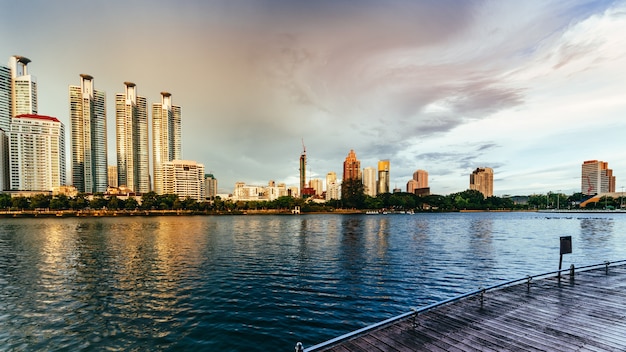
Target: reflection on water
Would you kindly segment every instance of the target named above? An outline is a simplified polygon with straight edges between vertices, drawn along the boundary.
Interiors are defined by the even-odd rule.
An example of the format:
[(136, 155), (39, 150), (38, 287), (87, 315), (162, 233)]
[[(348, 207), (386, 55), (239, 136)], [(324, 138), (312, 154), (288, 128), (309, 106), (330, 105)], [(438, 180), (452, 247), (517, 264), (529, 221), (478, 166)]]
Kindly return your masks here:
[(235, 350), (260, 351), (292, 349), (296, 340), (310, 345), (398, 314), (457, 294), (506, 280), (557, 269), (559, 236), (572, 235), (574, 252), (563, 259), (578, 266), (626, 258), (626, 217), (598, 215), (573, 217), (562, 215), (476, 213), (472, 214), (342, 215), (40, 219), (2, 219), (0, 229), (0, 345), (9, 350)]

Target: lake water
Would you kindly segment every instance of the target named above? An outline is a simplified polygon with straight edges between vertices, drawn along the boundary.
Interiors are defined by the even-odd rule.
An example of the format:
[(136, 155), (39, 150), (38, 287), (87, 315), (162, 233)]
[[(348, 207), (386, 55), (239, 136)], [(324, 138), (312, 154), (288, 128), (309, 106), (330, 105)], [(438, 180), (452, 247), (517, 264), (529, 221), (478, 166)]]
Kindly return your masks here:
[(33, 219), (0, 219), (0, 350), (32, 351), (123, 350), (292, 351), (297, 340), (309, 346), (424, 305), (499, 282), (558, 269), (559, 236), (572, 235), (573, 253), (564, 256), (563, 268), (626, 259), (626, 214), (467, 213), (382, 215), (221, 216)]

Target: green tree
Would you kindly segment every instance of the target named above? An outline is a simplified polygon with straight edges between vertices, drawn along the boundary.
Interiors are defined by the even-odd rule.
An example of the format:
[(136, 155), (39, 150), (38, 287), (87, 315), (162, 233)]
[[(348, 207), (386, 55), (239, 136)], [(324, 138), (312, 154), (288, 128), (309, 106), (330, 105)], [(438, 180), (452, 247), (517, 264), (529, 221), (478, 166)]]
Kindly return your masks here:
[(21, 209), (19, 210), (29, 209), (30, 207), (30, 199), (26, 197), (20, 196), (11, 199), (11, 206), (14, 208)]
[(70, 201), (68, 197), (67, 196), (63, 194), (59, 194), (51, 199), (49, 207), (52, 209), (57, 210), (69, 209), (70, 207)]
[(10, 208), (12, 203), (10, 194), (2, 193), (0, 193), (0, 209), (6, 209)]
[(120, 200), (117, 196), (113, 195), (111, 196), (110, 196), (108, 200), (107, 207), (109, 209), (116, 210), (120, 209), (124, 207), (124, 202)]
[(129, 210), (133, 210), (139, 208), (139, 205), (137, 201), (134, 197), (128, 197), (125, 202), (125, 209)]
[(50, 204), (51, 196), (43, 194), (37, 194), (33, 196), (32, 196), (30, 200), (30, 208), (33, 209), (46, 209), (50, 207)]
[(157, 198), (157, 194), (154, 192), (147, 192), (142, 195), (141, 200), (141, 208), (147, 210), (156, 209), (160, 206), (159, 205)]
[(362, 209), (365, 207), (365, 197), (364, 186), (361, 180), (355, 179), (348, 179), (343, 181), (341, 189), (342, 197), (342, 201), (343, 205), (347, 208), (351, 208)]

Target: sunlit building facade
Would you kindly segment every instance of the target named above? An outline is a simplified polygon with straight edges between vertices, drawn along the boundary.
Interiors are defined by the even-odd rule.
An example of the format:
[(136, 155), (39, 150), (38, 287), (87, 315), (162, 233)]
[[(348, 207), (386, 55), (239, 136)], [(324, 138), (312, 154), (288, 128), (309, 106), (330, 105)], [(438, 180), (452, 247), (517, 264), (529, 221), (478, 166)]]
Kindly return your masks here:
[(184, 160), (174, 160), (163, 163), (163, 194), (176, 194), (182, 199), (189, 197), (198, 201), (203, 201), (205, 196), (204, 179), (204, 165), (198, 163), (194, 161)]
[(64, 126), (57, 118), (32, 114), (14, 116), (11, 122), (10, 141), (10, 191), (52, 191), (54, 187), (66, 184), (65, 173), (66, 168), (65, 161), (65, 135)]
[(11, 91), (11, 117), (21, 115), (38, 114), (37, 103), (37, 87), (36, 78), (28, 73), (28, 65), (31, 61), (29, 59), (22, 56), (12, 56), (9, 61), (9, 67), (11, 74), (11, 82), (12, 86)]
[(181, 107), (172, 105), (172, 98), (170, 93), (166, 92), (161, 92), (161, 102), (152, 104), (152, 121), (153, 165), (153, 181), (154, 185), (153, 190), (158, 194), (164, 194), (163, 175), (162, 166), (164, 162), (181, 159)]
[(485, 198), (493, 196), (493, 168), (483, 167), (475, 169), (470, 176), (470, 189), (479, 191), (483, 194)]
[(109, 187), (118, 187), (118, 177), (117, 166), (115, 165), (110, 165), (107, 167), (108, 179), (108, 183)]
[(337, 199), (337, 200), (341, 198), (340, 190), (340, 186), (338, 181), (336, 172), (332, 171), (327, 173), (326, 178), (326, 192), (325, 199), (328, 200)]
[(205, 186), (205, 198), (208, 199), (212, 199), (216, 197), (217, 195), (218, 184), (218, 180), (215, 178), (213, 174), (205, 174), (204, 178)]
[(135, 84), (130, 82), (124, 82), (125, 92), (116, 94), (116, 134), (117, 150), (118, 184), (121, 188), (123, 186), (137, 193), (145, 193), (150, 191), (148, 126), (147, 103), (146, 98), (137, 95), (137, 88)]
[(608, 162), (596, 160), (589, 160), (583, 162), (581, 169), (581, 191), (583, 194), (588, 196), (595, 195), (600, 193), (615, 192), (615, 176), (613, 176), (613, 170), (608, 168)]
[(0, 66), (0, 191), (8, 189), (9, 185), (9, 154), (8, 135), (10, 128), (11, 112), (12, 86), (11, 71), (9, 67), (5, 66)]
[(79, 192), (93, 193), (106, 191), (109, 184), (108, 180), (106, 112), (106, 106), (105, 93), (94, 89), (94, 79), (91, 75), (80, 74), (81, 82), (79, 86), (69, 86), (70, 110), (70, 132), (72, 160), (72, 182)]
[(354, 179), (361, 180), (361, 175), (360, 162), (357, 158), (356, 153), (351, 149), (346, 158), (343, 164), (343, 177), (342, 179), (344, 182), (349, 179)]
[(377, 194), (382, 194), (390, 192), (390, 160), (380, 160), (378, 163), (378, 173), (377, 190)]
[(372, 167), (365, 167), (363, 170), (363, 180), (364, 190), (365, 194), (372, 197), (376, 197), (377, 193), (377, 179), (376, 168)]

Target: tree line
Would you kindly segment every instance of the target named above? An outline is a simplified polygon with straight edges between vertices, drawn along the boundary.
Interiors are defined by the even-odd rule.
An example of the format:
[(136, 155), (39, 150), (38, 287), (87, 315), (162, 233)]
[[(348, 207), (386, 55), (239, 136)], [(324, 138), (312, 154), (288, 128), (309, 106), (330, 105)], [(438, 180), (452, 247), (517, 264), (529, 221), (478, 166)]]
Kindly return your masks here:
[[(577, 208), (579, 203), (586, 198), (579, 192), (570, 196), (560, 193), (550, 193), (546, 195), (533, 195), (526, 197), (526, 201), (517, 205), (510, 197), (484, 197), (480, 191), (468, 190), (447, 195), (433, 195), (421, 196), (404, 192), (382, 194), (372, 197), (365, 194), (361, 181), (352, 182), (348, 180), (342, 186), (342, 198), (338, 200), (334, 199), (321, 203), (312, 202), (306, 199), (283, 196), (271, 201), (240, 201), (224, 200), (219, 197), (211, 200), (200, 201), (190, 198), (181, 198), (174, 194), (159, 195), (153, 192), (142, 194), (140, 203), (133, 197), (122, 199), (114, 195), (106, 196), (101, 193), (95, 193), (92, 198), (82, 193), (72, 198), (65, 195), (50, 195), (38, 194), (31, 197), (12, 197), (6, 193), (0, 194), (0, 210), (36, 210), (40, 209), (59, 210), (134, 210), (186, 210), (210, 213), (238, 212), (270, 210), (282, 212), (289, 212), (297, 206), (304, 212), (331, 212), (338, 209), (371, 210), (448, 212), (466, 210), (524, 210), (565, 208)], [(587, 204), (587, 209), (619, 208), (624, 200), (605, 197), (598, 202)]]

